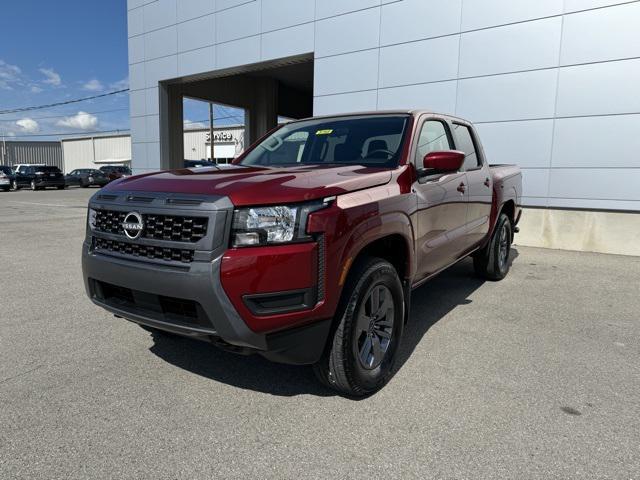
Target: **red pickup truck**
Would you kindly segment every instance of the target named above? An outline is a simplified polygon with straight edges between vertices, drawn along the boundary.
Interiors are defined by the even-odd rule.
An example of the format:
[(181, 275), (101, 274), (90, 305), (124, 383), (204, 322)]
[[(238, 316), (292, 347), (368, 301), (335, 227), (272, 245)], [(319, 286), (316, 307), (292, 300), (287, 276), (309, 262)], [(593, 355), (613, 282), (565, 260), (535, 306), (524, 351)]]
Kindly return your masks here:
[(151, 329), (197, 338), (238, 353), (258, 353), (273, 361), (313, 365), (319, 380), (338, 391), (355, 396), (371, 394), (389, 380), (409, 311), (411, 290), (470, 254), (477, 273), (490, 280), (502, 280), (509, 270), (509, 251), (520, 215), (521, 173), (517, 166), (489, 166), (473, 126), (464, 120), (423, 111), (395, 111), (354, 114), (306, 119), (282, 125), (254, 144), (231, 165), (148, 173), (114, 181), (91, 198), (82, 259), (86, 291), (94, 303), (121, 317)]

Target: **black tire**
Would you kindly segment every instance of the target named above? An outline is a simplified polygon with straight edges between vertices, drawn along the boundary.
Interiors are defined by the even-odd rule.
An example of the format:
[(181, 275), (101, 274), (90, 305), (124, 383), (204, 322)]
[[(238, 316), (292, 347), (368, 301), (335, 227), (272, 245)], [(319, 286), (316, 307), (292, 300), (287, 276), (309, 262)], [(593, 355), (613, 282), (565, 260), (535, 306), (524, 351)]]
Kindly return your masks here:
[(513, 237), (513, 231), (510, 219), (506, 214), (502, 213), (499, 217), (491, 239), (488, 245), (481, 251), (474, 254), (473, 259), (475, 272), (480, 276), (493, 281), (499, 281), (506, 277), (510, 268), (509, 256)]
[(35, 182), (34, 180), (31, 180), (30, 185), (31, 190), (34, 191), (38, 190), (38, 187), (36, 187)]
[[(320, 381), (327, 386), (344, 394), (358, 397), (371, 394), (382, 388), (391, 378), (396, 357), (403, 331), (405, 305), (402, 284), (394, 267), (388, 262), (379, 258), (363, 258), (355, 264), (348, 278), (335, 319), (336, 324), (330, 336), (323, 357), (313, 366), (314, 372)], [(386, 309), (384, 317), (377, 314)], [(388, 301), (393, 305), (391, 311)], [(369, 322), (368, 328), (362, 328)], [(374, 301), (378, 306), (374, 307)]]
[(12, 183), (12, 189), (15, 191), (19, 190), (20, 187), (19, 186), (16, 180), (13, 180)]
[(64, 190), (66, 187), (66, 185), (60, 185), (62, 186), (57, 186), (57, 189), (60, 190)]
[(1, 189), (5, 192), (9, 192), (10, 191), (10, 187), (4, 187)]

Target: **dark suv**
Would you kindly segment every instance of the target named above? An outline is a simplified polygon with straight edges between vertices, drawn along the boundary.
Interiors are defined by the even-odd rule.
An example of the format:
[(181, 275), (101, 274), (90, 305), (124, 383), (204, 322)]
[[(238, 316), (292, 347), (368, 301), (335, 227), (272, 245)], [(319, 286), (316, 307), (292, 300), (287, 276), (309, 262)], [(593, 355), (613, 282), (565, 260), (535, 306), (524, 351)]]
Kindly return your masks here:
[(85, 169), (77, 169), (72, 171), (64, 177), (68, 186), (75, 185), (85, 188), (94, 185), (100, 186), (101, 187), (109, 183), (109, 178), (100, 170), (87, 168)]
[(100, 167), (100, 171), (101, 171), (108, 177), (109, 181), (112, 181), (122, 177), (126, 177), (132, 175), (131, 168), (124, 166), (118, 166), (109, 165)]
[(15, 189), (28, 186), (33, 190), (36, 190), (48, 187), (55, 187), (62, 190), (66, 187), (64, 176), (58, 167), (52, 166), (27, 166), (23, 165), (15, 172), (15, 176), (13, 183)]

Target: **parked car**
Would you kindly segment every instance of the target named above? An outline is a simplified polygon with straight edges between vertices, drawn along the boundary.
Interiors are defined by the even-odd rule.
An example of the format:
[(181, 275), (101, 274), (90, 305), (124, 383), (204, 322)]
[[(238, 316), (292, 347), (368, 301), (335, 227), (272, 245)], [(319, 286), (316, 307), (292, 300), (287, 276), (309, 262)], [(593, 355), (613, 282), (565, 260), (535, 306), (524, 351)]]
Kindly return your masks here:
[(420, 111), (398, 111), (321, 117), (287, 123), (251, 147), (227, 169), (175, 170), (132, 177), (108, 186), (89, 201), (87, 233), (82, 252), (83, 273), (87, 294), (94, 303), (121, 317), (151, 329), (198, 338), (238, 353), (256, 353), (275, 361), (296, 364), (313, 364), (318, 379), (328, 386), (348, 395), (363, 396), (379, 390), (390, 378), (408, 316), (412, 290), (470, 254), (477, 274), (488, 280), (501, 280), (510, 269), (510, 249), (521, 213), (521, 171), (516, 165), (489, 166), (474, 126), (462, 119)]
[(184, 168), (188, 168), (209, 167), (217, 165), (214, 162), (206, 160), (184, 160)]
[(109, 180), (105, 173), (97, 169), (75, 169), (65, 176), (65, 181), (68, 186), (75, 185), (85, 188), (96, 185), (101, 187), (109, 183)]
[(116, 165), (117, 166), (110, 165), (100, 167), (100, 171), (104, 173), (110, 181), (112, 181), (122, 177), (126, 177), (132, 175), (131, 169), (129, 167)]
[(15, 173), (22, 167), (29, 167), (33, 166), (35, 167), (46, 166), (46, 164), (45, 164), (39, 163), (41, 164), (15, 164), (11, 167), (14, 173)]
[(0, 188), (5, 192), (11, 190), (12, 184), (14, 177), (13, 170), (8, 166), (0, 165)]
[(52, 166), (29, 166), (21, 165), (15, 173), (15, 177), (13, 181), (13, 187), (16, 190), (22, 187), (29, 187), (33, 190), (37, 190), (48, 187), (55, 187), (62, 190), (66, 187), (64, 176), (58, 167)]

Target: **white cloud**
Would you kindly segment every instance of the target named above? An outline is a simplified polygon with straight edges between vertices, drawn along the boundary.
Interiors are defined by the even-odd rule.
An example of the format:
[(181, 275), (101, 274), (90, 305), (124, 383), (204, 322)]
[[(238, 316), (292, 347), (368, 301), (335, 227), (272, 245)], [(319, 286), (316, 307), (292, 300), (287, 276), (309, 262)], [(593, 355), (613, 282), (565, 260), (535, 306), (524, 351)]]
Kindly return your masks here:
[(104, 88), (103, 84), (97, 79), (94, 78), (85, 83), (82, 88), (85, 90), (95, 92), (102, 91)]
[(183, 122), (185, 130), (186, 129), (199, 129), (208, 128), (206, 127), (208, 126), (201, 122), (193, 122), (187, 119), (186, 118)]
[(109, 86), (111, 90), (118, 90), (125, 89), (129, 88), (129, 78), (128, 76), (118, 81), (110, 84)]
[(35, 85), (33, 85), (32, 87), (31, 85), (30, 91), (33, 93), (40, 93), (44, 90), (43, 89)]
[(98, 125), (98, 118), (95, 116), (86, 112), (80, 111), (75, 115), (66, 117), (57, 121), (56, 125), (63, 127), (84, 130), (90, 130), (95, 129)]
[(23, 132), (29, 133), (33, 133), (39, 131), (39, 126), (38, 122), (30, 118), (25, 118), (19, 120), (15, 122), (17, 126), (21, 128)]
[(18, 66), (9, 64), (2, 60), (0, 60), (0, 88), (8, 90), (13, 90), (12, 84), (19, 83), (22, 72)]
[(54, 86), (58, 86), (62, 84), (61, 77), (57, 72), (55, 72), (53, 68), (40, 68), (39, 71), (47, 78), (42, 83), (49, 84)]

